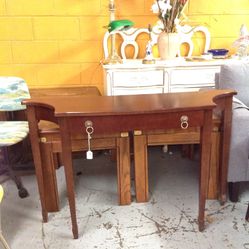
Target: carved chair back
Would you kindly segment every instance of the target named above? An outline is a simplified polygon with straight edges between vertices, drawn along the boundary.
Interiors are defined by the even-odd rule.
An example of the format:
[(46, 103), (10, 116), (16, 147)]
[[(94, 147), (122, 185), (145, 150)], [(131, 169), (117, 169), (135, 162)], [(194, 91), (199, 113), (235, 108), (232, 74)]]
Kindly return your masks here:
[[(157, 44), (158, 35), (160, 34), (160, 31), (153, 29), (150, 33), (147, 28), (130, 28), (129, 30), (123, 31), (117, 31), (113, 33), (106, 32), (104, 36), (103, 41), (104, 57), (107, 58), (109, 54), (108, 43), (109, 38), (113, 35), (117, 34), (121, 36), (122, 40), (120, 47), (120, 54), (122, 59), (127, 59), (126, 52), (126, 48), (133, 45), (134, 51), (133, 59), (137, 59), (139, 54), (139, 44), (137, 39), (140, 34), (148, 34), (149, 38), (148, 42), (150, 41), (153, 46)], [(194, 47), (194, 42), (192, 38), (198, 32), (203, 33), (205, 39), (204, 48), (204, 53), (206, 53), (210, 46), (210, 41), (211, 39), (209, 30), (203, 26), (199, 26), (193, 27), (186, 25), (179, 28), (178, 31), (180, 38), (180, 44), (178, 52), (178, 56), (181, 56), (180, 50), (181, 44), (188, 44), (189, 48), (188, 52), (187, 57), (191, 57), (193, 53)]]

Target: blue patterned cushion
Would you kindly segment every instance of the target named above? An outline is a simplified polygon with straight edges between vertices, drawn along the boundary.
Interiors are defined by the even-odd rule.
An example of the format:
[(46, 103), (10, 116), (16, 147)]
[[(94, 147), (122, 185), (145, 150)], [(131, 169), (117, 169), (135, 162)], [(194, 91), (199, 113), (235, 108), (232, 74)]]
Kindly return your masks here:
[(17, 143), (21, 141), (27, 136), (29, 131), (28, 122), (26, 121), (0, 121), (0, 147), (10, 146)]
[(22, 99), (26, 99), (30, 98), (30, 96), (28, 88), (26, 83), (23, 79), (16, 77), (0, 77), (0, 111), (11, 111), (22, 110), (26, 108), (25, 106), (21, 104)]

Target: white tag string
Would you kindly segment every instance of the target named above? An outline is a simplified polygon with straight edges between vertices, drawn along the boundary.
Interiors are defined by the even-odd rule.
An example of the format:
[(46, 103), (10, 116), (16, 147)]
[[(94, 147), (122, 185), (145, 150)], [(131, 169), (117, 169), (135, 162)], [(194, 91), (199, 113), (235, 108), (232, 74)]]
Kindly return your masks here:
[(90, 133), (88, 133), (88, 151), (90, 151), (91, 150), (90, 145), (90, 141), (91, 137)]
[(92, 137), (91, 136), (91, 135), (94, 131), (94, 129), (91, 124), (86, 126), (86, 130), (88, 142), (88, 150), (86, 154), (86, 159), (91, 159), (89, 160), (93, 159), (93, 154), (91, 150), (91, 148), (90, 141)]

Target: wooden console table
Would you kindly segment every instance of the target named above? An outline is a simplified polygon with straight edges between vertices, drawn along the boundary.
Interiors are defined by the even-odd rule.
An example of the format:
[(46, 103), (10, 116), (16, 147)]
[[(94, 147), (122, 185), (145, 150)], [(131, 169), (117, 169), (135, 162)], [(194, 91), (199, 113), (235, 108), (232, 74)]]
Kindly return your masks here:
[[(45, 119), (51, 119), (59, 124), (61, 137), (63, 162), (65, 169), (65, 173), (72, 225), (72, 229), (74, 238), (78, 238), (78, 232), (76, 216), (74, 184), (71, 149), (71, 137), (75, 135), (85, 134), (85, 123), (91, 121), (94, 129), (94, 134), (102, 134), (120, 132), (128, 132), (136, 130), (143, 130), (141, 131), (164, 129), (176, 129), (183, 128), (200, 127), (200, 140), (201, 148), (199, 196), (199, 214), (198, 221), (200, 231), (204, 230), (204, 218), (207, 189), (207, 177), (209, 173), (209, 164), (211, 137), (212, 121), (212, 113), (215, 106), (213, 100), (223, 95), (230, 94), (227, 90), (212, 90), (200, 92), (157, 94), (129, 96), (103, 96), (79, 97), (75, 96), (56, 98), (52, 98), (46, 97), (37, 99), (33, 99), (24, 101), (27, 106), (27, 111), (30, 128), (31, 141), (37, 138), (37, 128), (32, 125), (36, 114), (35, 109), (39, 109), (39, 115)], [(37, 152), (35, 159), (36, 171), (40, 194), (44, 197), (44, 191), (42, 181), (42, 172), (39, 154), (39, 149), (32, 147), (33, 151)], [(43, 220), (47, 221), (47, 211), (41, 197)], [(123, 179), (130, 178), (130, 170), (121, 172)]]

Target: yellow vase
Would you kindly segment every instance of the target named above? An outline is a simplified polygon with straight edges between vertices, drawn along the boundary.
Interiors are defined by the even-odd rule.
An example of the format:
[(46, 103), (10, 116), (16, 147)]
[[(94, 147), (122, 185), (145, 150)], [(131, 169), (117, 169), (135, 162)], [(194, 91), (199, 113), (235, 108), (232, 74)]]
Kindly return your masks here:
[(179, 47), (179, 38), (180, 38), (178, 33), (171, 33), (161, 32), (158, 37), (158, 39), (157, 43), (158, 47), (159, 55), (162, 60), (173, 59), (175, 58), (178, 53)]

